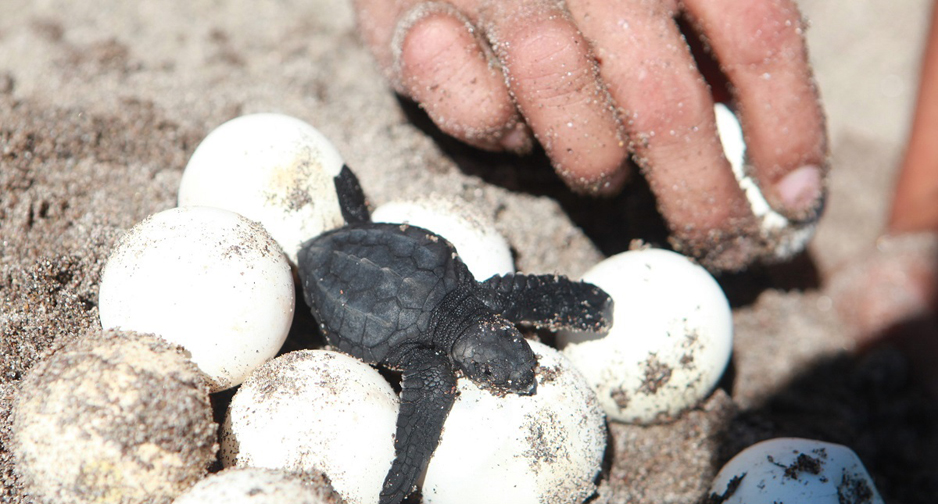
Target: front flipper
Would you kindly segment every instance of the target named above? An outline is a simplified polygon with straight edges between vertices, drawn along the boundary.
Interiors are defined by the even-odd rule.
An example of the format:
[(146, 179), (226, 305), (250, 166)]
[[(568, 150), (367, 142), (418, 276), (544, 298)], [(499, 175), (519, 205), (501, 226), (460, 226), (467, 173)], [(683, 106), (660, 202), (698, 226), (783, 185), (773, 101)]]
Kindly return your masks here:
[(381, 490), (379, 504), (398, 504), (414, 490), (417, 480), (426, 469), (431, 456), (438, 445), (444, 422), (455, 400), (456, 394), (456, 377), (447, 357), (436, 351), (425, 349), (417, 349), (408, 353), (401, 363), (402, 377), (401, 406), (397, 421), (395, 444), (395, 457)]
[(557, 275), (509, 275), (495, 275), (482, 283), (480, 297), (489, 308), (513, 322), (549, 328), (553, 330), (564, 328), (573, 330), (596, 331), (607, 329), (612, 323), (613, 301), (607, 293), (595, 285), (579, 281), (572, 281), (565, 277)]

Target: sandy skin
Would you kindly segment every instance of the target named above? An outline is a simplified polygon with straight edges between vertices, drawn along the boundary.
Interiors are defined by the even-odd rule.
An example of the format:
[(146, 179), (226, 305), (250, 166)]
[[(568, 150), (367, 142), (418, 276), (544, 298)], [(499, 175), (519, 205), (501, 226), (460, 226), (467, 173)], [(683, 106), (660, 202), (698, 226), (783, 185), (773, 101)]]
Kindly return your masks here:
[(933, 364), (938, 357), (938, 143), (934, 142), (938, 134), (938, 9), (933, 5), (930, 30), (923, 53), (914, 118), (895, 187), (885, 232), (869, 252), (844, 265), (834, 280), (831, 290), (845, 323), (854, 337), (866, 348), (882, 344), (895, 345), (908, 357), (918, 378), (933, 397), (938, 400), (938, 371)]
[[(720, 88), (727, 83), (743, 123), (752, 173), (773, 209), (796, 221), (816, 219), (823, 204), (828, 151), (825, 123), (807, 56), (802, 18), (795, 4), (787, 0), (761, 0), (750, 2), (699, 0), (652, 2), (637, 0), (606, 2), (584, 0), (519, 2), (515, 1), (461, 0), (450, 3), (384, 0), (355, 0), (361, 33), (395, 90), (418, 102), (444, 132), (483, 149), (524, 151), (534, 139), (542, 145), (560, 176), (576, 191), (607, 195), (616, 193), (629, 176), (629, 156), (641, 168), (670, 227), (674, 245), (719, 270), (739, 270), (761, 255), (754, 238), (759, 228), (723, 154), (714, 125), (712, 83)], [(686, 37), (711, 51), (705, 62), (696, 62)], [(709, 84), (702, 74), (720, 75)]]

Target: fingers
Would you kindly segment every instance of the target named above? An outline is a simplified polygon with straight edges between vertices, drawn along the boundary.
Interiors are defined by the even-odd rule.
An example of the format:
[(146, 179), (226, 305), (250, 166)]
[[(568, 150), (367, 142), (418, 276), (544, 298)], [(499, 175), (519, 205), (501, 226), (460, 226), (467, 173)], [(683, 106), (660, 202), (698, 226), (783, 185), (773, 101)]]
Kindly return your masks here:
[(706, 37), (724, 72), (734, 86), (740, 119), (745, 132), (748, 156), (753, 166), (753, 174), (769, 204), (789, 218), (797, 221), (816, 218), (822, 203), (826, 169), (827, 144), (824, 118), (808, 61), (803, 36), (804, 26), (797, 8), (790, 0), (756, 0), (744, 2), (733, 0), (684, 0), (685, 11)]
[(553, 1), (499, 1), (482, 10), (481, 17), (493, 49), (504, 66), (512, 96), (526, 121), (554, 164), (559, 174), (572, 188), (589, 192), (612, 192), (619, 189), (625, 178), (624, 167), (628, 153), (612, 103), (598, 79), (597, 69), (588, 43), (574, 25), (568, 14)]
[[(533, 131), (566, 183), (577, 190), (615, 192), (625, 179), (624, 164), (630, 149), (657, 196), (661, 212), (670, 224), (676, 247), (717, 269), (739, 269), (771, 247), (722, 152), (714, 119), (710, 92), (674, 19), (679, 7), (678, 0), (566, 0), (566, 10), (558, 0), (456, 0), (429, 4), (418, 0), (356, 0), (359, 22), (367, 41), (399, 91), (418, 101), (444, 132), (487, 149), (524, 149)], [(769, 204), (792, 222), (813, 222), (823, 203), (827, 148), (824, 121), (805, 53), (800, 17), (790, 0), (684, 0), (680, 4), (712, 50), (734, 88), (755, 178)]]
[[(596, 193), (617, 191), (624, 181), (628, 151), (614, 108), (599, 79), (589, 46), (564, 10), (551, 0), (492, 2), (488, 9), (479, 9), (474, 0), (460, 0), (453, 5), (410, 1), (357, 0), (356, 8), (365, 39), (399, 91), (417, 101), (443, 131), (482, 148), (523, 150), (531, 145), (527, 125), (545, 149), (561, 177), (574, 189)], [(473, 26), (484, 25), (499, 63), (493, 61)]]
[[(451, 0), (445, 3), (439, 2), (428, 2), (424, 0), (353, 0), (355, 14), (359, 30), (365, 43), (369, 48), (382, 69), (392, 81), (396, 80), (397, 75), (391, 75), (395, 67), (395, 54), (400, 51), (393, 43), (402, 23), (402, 19), (409, 12), (414, 11), (419, 12), (424, 9), (432, 11), (437, 10), (447, 6), (455, 12), (471, 12), (476, 9), (476, 0)], [(411, 22), (418, 17), (412, 17)]]
[(602, 77), (620, 109), (636, 158), (657, 197), (659, 208), (685, 252), (701, 257), (711, 254), (724, 255), (722, 259), (710, 258), (730, 268), (739, 267), (750, 260), (752, 254), (744, 237), (754, 234), (755, 221), (747, 202), (725, 158), (718, 138), (709, 91), (694, 63), (693, 58), (673, 19), (675, 4), (666, 2), (585, 0), (568, 0), (568, 7), (577, 24), (594, 45)]
[(500, 68), (489, 56), (470, 22), (457, 7), (463, 7), (469, 13), (475, 9), (474, 0), (462, 0), (451, 3), (374, 0), (355, 0), (358, 22), (365, 40), (396, 90), (416, 101), (445, 133), (478, 147), (495, 150), (504, 149), (521, 152), (530, 150), (532, 143), (530, 134), (511, 100)]
[(888, 232), (895, 234), (924, 231), (938, 232), (938, 184), (938, 145), (934, 140), (938, 134), (938, 4), (932, 10), (931, 26), (922, 63), (914, 116), (906, 150), (895, 189), (887, 228)]
[(401, 50), (397, 60), (400, 83), (403, 92), (419, 103), (438, 126), (446, 133), (480, 147), (494, 149), (503, 146), (516, 150), (529, 147), (528, 136), (504, 83), (504, 77), (500, 68), (491, 64), (473, 33), (473, 26), (451, 7), (438, 4), (428, 4), (412, 10), (403, 19), (397, 33), (401, 39), (393, 44)]

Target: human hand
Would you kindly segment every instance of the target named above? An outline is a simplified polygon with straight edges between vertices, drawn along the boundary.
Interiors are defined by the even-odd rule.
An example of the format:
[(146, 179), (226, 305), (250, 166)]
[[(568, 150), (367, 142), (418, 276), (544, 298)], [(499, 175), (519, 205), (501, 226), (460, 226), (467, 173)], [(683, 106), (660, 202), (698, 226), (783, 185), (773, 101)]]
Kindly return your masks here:
[(771, 253), (772, 247), (724, 156), (715, 125), (711, 93), (675, 20), (686, 18), (707, 43), (731, 85), (748, 148), (751, 175), (774, 211), (795, 223), (816, 220), (823, 204), (827, 149), (824, 119), (807, 59), (801, 16), (791, 0), (566, 0), (462, 0), (435, 2), (420, 0), (354, 0), (360, 27), (366, 42), (396, 90), (418, 102), (443, 131), (466, 142), (486, 149), (524, 151), (537, 138), (565, 182), (576, 191), (604, 194), (616, 192), (626, 180), (629, 154), (642, 170), (669, 225), (675, 247), (702, 260), (710, 269), (735, 270)]

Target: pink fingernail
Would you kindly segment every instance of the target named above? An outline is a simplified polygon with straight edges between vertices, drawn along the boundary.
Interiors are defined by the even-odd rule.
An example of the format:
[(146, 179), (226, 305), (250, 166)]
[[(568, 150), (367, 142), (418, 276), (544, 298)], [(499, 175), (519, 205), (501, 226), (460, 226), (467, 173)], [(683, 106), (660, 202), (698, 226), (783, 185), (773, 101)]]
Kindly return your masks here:
[(797, 212), (812, 209), (820, 198), (823, 189), (822, 174), (819, 167), (811, 165), (805, 165), (789, 173), (777, 183), (776, 190), (782, 204), (789, 210)]
[(519, 123), (508, 131), (501, 139), (500, 143), (503, 148), (511, 152), (522, 153), (527, 153), (533, 148), (533, 144), (530, 132), (523, 123)]

